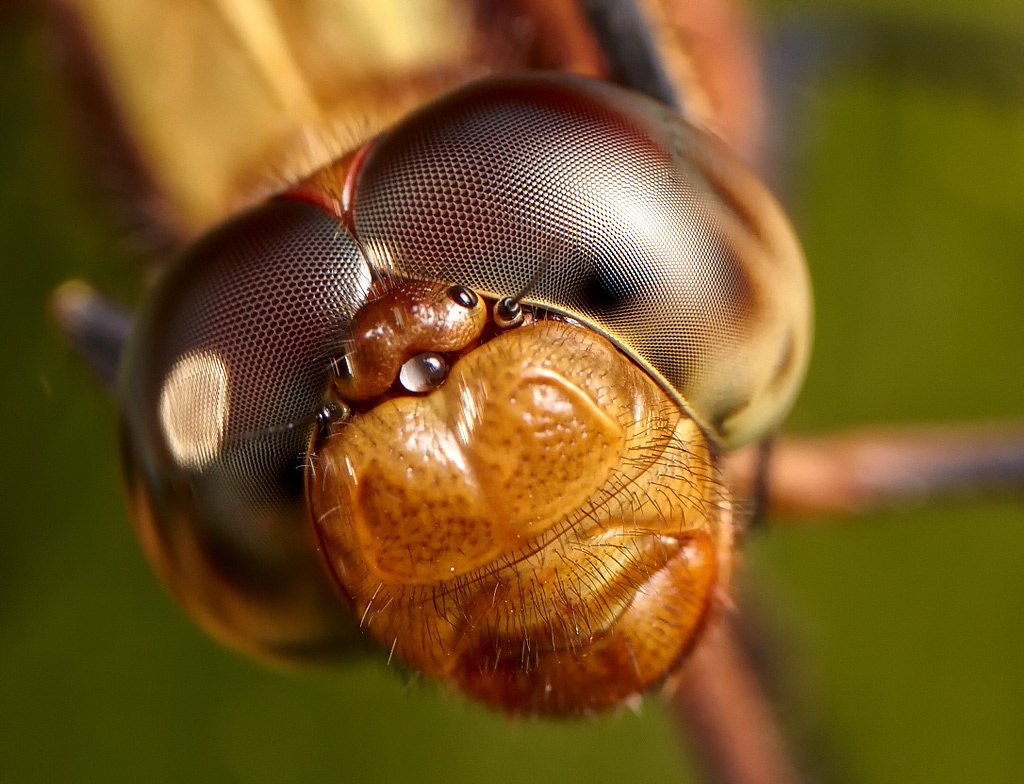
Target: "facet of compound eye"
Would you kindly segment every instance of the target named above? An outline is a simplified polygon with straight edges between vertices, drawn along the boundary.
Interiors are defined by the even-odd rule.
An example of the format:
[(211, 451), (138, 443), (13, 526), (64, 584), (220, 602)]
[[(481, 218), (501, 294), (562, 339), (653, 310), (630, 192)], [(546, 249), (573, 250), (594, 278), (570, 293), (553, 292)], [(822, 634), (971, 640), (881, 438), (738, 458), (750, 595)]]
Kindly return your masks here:
[(756, 437), (785, 415), (802, 378), (810, 346), (810, 290), (802, 256), (789, 224), (768, 192), (718, 140), (691, 126), (658, 103), (605, 83), (563, 75), (527, 75), (476, 82), (423, 108), (376, 141), (358, 175), (353, 215), (356, 232), (376, 267), (402, 276), (459, 283), (495, 299), (511, 297), (569, 315), (604, 333), (627, 352), (724, 445), (733, 446)]
[(371, 273), (351, 236), (315, 207), (294, 201), (272, 200), (226, 223), (193, 245), (157, 285), (140, 315), (121, 365), (119, 390), (126, 485), (142, 542), (157, 571), (194, 615), (218, 637), (260, 656), (288, 660), (328, 657), (355, 638), (355, 625), (322, 568), (308, 523), (303, 494), (304, 470), (309, 439), (322, 414), (330, 361), (355, 312), (366, 299)]
[(448, 366), (443, 356), (435, 353), (427, 352), (414, 356), (403, 364), (399, 373), (399, 380), (403, 387), (410, 392), (422, 394), (431, 391), (439, 386), (444, 380), (447, 374)]

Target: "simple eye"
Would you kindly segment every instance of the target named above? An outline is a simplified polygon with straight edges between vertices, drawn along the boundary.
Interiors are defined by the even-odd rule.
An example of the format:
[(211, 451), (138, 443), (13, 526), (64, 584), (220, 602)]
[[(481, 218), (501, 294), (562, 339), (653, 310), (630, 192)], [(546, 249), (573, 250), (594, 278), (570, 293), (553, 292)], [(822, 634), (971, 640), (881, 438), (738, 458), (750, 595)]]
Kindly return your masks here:
[(399, 373), (399, 380), (403, 387), (410, 392), (417, 393), (425, 393), (438, 387), (444, 379), (448, 369), (447, 363), (443, 356), (432, 352), (424, 352), (411, 358), (403, 364)]
[(465, 308), (470, 309), (475, 307), (478, 301), (477, 295), (470, 289), (465, 286), (460, 285), (456, 285), (449, 288), (446, 292), (449, 298), (456, 302)]

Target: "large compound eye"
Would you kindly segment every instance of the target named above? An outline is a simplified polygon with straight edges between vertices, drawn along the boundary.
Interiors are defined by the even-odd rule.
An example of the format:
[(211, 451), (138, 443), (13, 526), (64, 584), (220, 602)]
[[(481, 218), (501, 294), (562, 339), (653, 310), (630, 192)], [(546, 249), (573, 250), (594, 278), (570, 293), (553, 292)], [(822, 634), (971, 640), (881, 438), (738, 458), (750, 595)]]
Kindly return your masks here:
[(426, 280), (452, 280), (499, 297), (516, 297), (562, 311), (596, 328), (626, 350), (720, 442), (731, 447), (752, 439), (776, 423), (789, 408), (804, 373), (810, 338), (810, 295), (802, 254), (785, 217), (762, 185), (718, 142), (649, 99), (597, 81), (555, 75), (495, 79), (468, 86), (423, 109), (383, 137), (370, 152), (358, 180), (354, 210), (356, 233), (379, 265), (402, 275)]
[(213, 634), (257, 655), (280, 659), (307, 658), (330, 652), (352, 631), (350, 618), (317, 557), (302, 494), (305, 449), (320, 409), (331, 357), (368, 288), (371, 275), (351, 236), (333, 219), (307, 204), (277, 198), (221, 226), (194, 245), (156, 288), (142, 312), (122, 366), (119, 389), (126, 484), (144, 548), (160, 574), (187, 607)]

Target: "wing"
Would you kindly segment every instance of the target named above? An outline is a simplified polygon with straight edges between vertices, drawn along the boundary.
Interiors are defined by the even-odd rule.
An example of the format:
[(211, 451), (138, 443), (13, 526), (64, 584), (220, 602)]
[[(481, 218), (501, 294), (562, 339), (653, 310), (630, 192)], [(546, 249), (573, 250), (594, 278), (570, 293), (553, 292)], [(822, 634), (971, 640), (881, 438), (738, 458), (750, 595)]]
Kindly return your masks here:
[(226, 216), (343, 153), (431, 97), (485, 73), (527, 68), (560, 70), (615, 77), (635, 88), (644, 76), (633, 76), (638, 54), (664, 66), (662, 99), (678, 94), (691, 118), (715, 129), (749, 158), (756, 146), (759, 93), (748, 29), (731, 1), (709, 0), (684, 4), (661, 0), (640, 2), (505, 0), (144, 0), (127, 5), (112, 0), (62, 0), (53, 6), (79, 120), (75, 131), (85, 138), (99, 169), (97, 179), (108, 182), (131, 228), (144, 227), (158, 247), (179, 245)]
[(149, 220), (156, 218), (169, 233), (187, 239), (251, 200), (346, 151), (427, 98), (484, 72), (529, 60), (532, 33), (525, 29), (499, 47), (483, 46), (497, 24), (516, 24), (517, 12), (484, 27), (479, 10), (469, 3), (446, 0), (352, 2), (203, 0), (146, 0), (126, 6), (112, 0), (77, 0), (58, 9), (69, 74), (76, 74), (82, 133), (93, 140), (101, 164), (121, 172), (103, 176), (119, 185), (118, 200), (146, 204)]

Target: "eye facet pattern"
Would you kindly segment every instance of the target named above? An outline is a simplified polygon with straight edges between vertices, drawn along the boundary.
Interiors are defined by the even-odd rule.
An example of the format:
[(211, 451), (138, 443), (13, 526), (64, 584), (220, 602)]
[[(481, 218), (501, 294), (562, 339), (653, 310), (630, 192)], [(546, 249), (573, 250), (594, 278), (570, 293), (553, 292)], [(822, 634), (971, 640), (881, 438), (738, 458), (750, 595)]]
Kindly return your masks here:
[(791, 403), (805, 366), (809, 346), (810, 294), (800, 250), (782, 213), (767, 192), (722, 145), (655, 102), (607, 84), (569, 76), (528, 76), (481, 81), (455, 92), (414, 114), (375, 143), (358, 176), (354, 209), (355, 231), (376, 267), (400, 278), (455, 281), (497, 299), (508, 297), (560, 310), (598, 329), (631, 354), (717, 438), (730, 447), (750, 440), (778, 421)]

